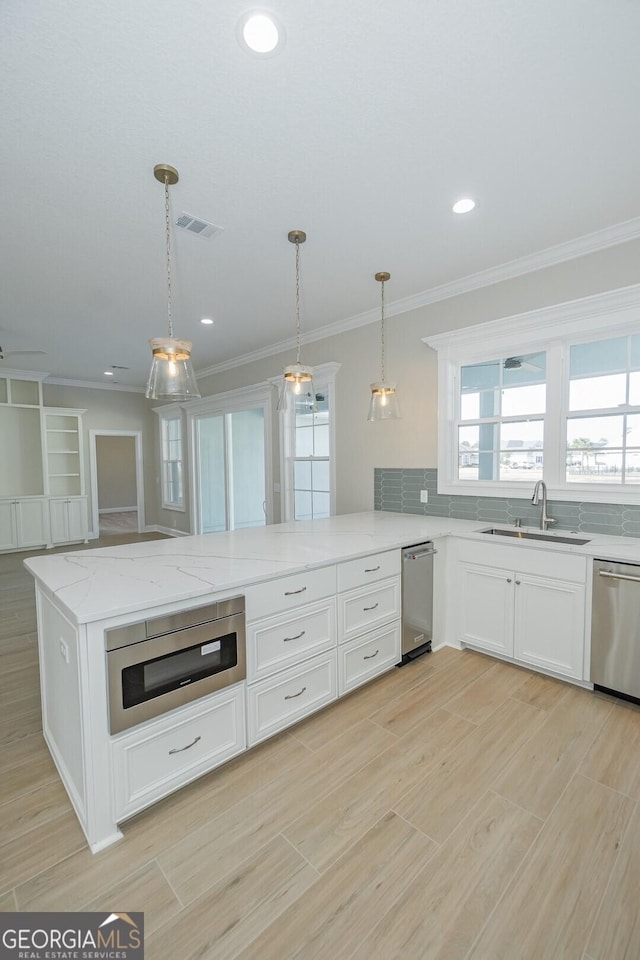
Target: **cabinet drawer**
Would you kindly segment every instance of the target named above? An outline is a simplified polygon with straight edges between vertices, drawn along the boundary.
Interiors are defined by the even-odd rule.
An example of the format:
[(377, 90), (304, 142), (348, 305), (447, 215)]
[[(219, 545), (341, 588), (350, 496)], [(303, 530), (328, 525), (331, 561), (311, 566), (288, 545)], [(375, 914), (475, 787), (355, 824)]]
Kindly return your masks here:
[(368, 556), (339, 564), (337, 568), (337, 588), (339, 592), (348, 591), (401, 573), (401, 554), (399, 549), (388, 551)]
[(302, 607), (294, 614), (280, 614), (268, 619), (254, 622), (247, 628), (247, 676), (249, 682), (260, 679), (331, 648), (336, 645), (336, 623), (335, 598)]
[(246, 617), (248, 622), (282, 611), (296, 608), (323, 598), (333, 596), (336, 591), (336, 569), (334, 565), (248, 586), (244, 591), (246, 603)]
[(244, 750), (246, 745), (245, 727), (244, 684), (237, 684), (184, 709), (182, 719), (178, 719), (176, 710), (160, 720), (112, 741), (115, 820), (122, 820)]
[(342, 645), (339, 649), (338, 658), (339, 696), (345, 694), (389, 669), (401, 660), (401, 626), (397, 621), (389, 626), (373, 632)]
[(247, 687), (248, 729), (248, 740), (250, 746), (272, 735), (334, 700), (337, 695), (336, 670), (336, 651), (320, 655), (300, 666), (286, 671), (259, 683)]
[(400, 576), (378, 583), (367, 589), (362, 589), (343, 594), (339, 598), (339, 642), (343, 642), (385, 623), (400, 617), (401, 605)]

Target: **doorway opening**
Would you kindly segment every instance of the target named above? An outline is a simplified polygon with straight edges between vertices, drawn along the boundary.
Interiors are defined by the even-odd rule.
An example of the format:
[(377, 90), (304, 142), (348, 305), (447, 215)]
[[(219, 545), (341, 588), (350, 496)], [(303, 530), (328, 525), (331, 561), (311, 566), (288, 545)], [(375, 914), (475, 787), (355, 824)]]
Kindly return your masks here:
[(90, 460), (92, 515), (92, 538), (114, 536), (145, 531), (145, 527), (142, 458), (142, 435), (140, 431), (91, 430), (90, 435)]

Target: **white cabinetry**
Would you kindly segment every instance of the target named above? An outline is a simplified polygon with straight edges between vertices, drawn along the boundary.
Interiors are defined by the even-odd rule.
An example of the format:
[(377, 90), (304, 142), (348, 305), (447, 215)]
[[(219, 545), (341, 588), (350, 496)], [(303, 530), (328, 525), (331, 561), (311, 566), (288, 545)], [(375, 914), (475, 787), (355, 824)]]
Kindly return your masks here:
[(465, 645), (519, 661), (546, 671), (576, 679), (584, 679), (584, 639), (586, 564), (585, 558), (555, 552), (535, 550), (520, 546), (489, 544), (460, 540), (457, 547), (456, 579), (461, 590), (456, 595), (458, 640)]
[(0, 550), (22, 549), (37, 546), (43, 546), (49, 542), (49, 524), (48, 501), (44, 498), (15, 498), (0, 500)]
[(86, 540), (88, 533), (86, 497), (68, 497), (64, 498), (50, 498), (51, 543), (55, 545)]
[(250, 746), (267, 738), (331, 702), (337, 695), (336, 640), (336, 567), (331, 566), (247, 587), (245, 594), (247, 617), (247, 735)]
[(401, 659), (401, 584), (400, 580), (401, 558), (399, 549), (340, 564), (338, 568), (338, 609), (339, 631), (338, 664), (338, 693), (342, 695), (393, 667)]
[(146, 724), (112, 740), (112, 753), (114, 804), (114, 819), (119, 821), (133, 814), (243, 751), (246, 746), (244, 684), (236, 684), (180, 710), (179, 718), (174, 714)]
[(84, 494), (84, 478), (81, 415), (86, 411), (78, 409), (43, 407), (41, 412), (42, 422), (43, 456), (46, 491), (51, 497), (79, 496)]

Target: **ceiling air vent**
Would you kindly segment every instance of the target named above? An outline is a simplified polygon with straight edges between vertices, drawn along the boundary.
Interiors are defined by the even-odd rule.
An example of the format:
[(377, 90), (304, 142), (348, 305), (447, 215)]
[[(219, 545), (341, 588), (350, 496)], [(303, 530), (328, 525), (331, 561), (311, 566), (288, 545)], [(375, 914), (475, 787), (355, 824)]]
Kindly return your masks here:
[(204, 238), (210, 238), (223, 230), (222, 227), (209, 223), (186, 213), (182, 213), (175, 222), (177, 226), (191, 233)]

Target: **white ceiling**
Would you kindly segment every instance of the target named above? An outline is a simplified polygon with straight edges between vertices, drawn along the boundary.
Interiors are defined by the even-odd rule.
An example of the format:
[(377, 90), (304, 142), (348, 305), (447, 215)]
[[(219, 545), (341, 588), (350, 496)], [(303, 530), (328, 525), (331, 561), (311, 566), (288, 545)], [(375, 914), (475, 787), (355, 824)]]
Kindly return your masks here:
[[(378, 269), (392, 272), (386, 299), (391, 302), (640, 216), (638, 104), (640, 100), (639, 0), (273, 0), (270, 6), (286, 27), (286, 45), (278, 56), (253, 58), (236, 41), (236, 21), (253, 4), (242, 0), (2, 0), (0, 7), (0, 154), (3, 170), (0, 343), (6, 351), (44, 349), (44, 355), (10, 355), (5, 363), (79, 381), (106, 383), (103, 371), (115, 363), (131, 369), (117, 372), (120, 383), (144, 386), (150, 360), (147, 338), (166, 333), (163, 187), (152, 177), (155, 163), (176, 165), (181, 179), (171, 190), (173, 213), (188, 212), (225, 228), (210, 241), (174, 232), (174, 325), (176, 335), (193, 340), (196, 371), (291, 339), (294, 327), (294, 247), (286, 241), (289, 229), (305, 229), (309, 239), (302, 249), (302, 331), (311, 334), (379, 305)], [(451, 214), (454, 199), (475, 196), (478, 208), (467, 217)], [(207, 314), (216, 318), (213, 328), (198, 323)]]

